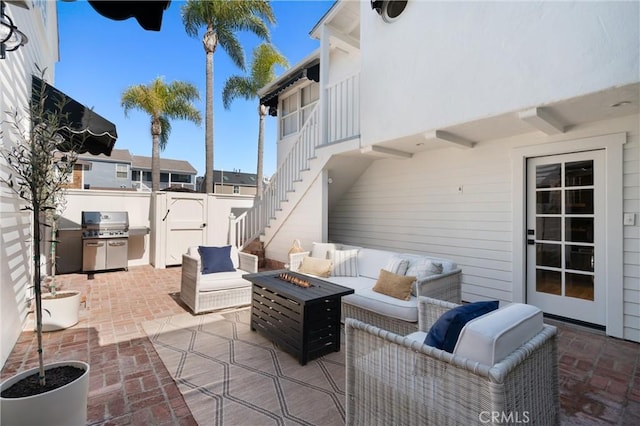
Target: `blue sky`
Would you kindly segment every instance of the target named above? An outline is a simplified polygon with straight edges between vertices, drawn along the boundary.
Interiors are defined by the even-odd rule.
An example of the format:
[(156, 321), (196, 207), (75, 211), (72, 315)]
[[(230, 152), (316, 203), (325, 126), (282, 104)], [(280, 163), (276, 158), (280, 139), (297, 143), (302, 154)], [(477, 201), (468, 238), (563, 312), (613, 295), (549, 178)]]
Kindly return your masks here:
[[(200, 127), (188, 121), (172, 121), (172, 130), (166, 149), (160, 154), (162, 158), (187, 160), (198, 171), (198, 175), (204, 175), (205, 55), (200, 36), (196, 38), (187, 36), (179, 14), (183, 1), (173, 0), (164, 14), (161, 31), (145, 31), (133, 18), (123, 21), (113, 21), (100, 15), (85, 1), (57, 2), (58, 12), (60, 62), (56, 63), (55, 86), (75, 99), (90, 107), (117, 126), (118, 138), (115, 148), (128, 150), (135, 155), (152, 156), (149, 115), (132, 110), (126, 119), (120, 103), (121, 92), (133, 84), (147, 84), (160, 75), (168, 82), (178, 80), (194, 84), (200, 90), (200, 100), (196, 104), (204, 119)], [(221, 97), (222, 88), (228, 76), (245, 74), (232, 63), (224, 50), (219, 47), (214, 55), (214, 168), (256, 173), (258, 122), (257, 101), (235, 100), (228, 111), (223, 108)], [(319, 41), (311, 39), (309, 32), (332, 5), (333, 1), (302, 0), (298, 1), (275, 0), (271, 2), (277, 22), (271, 29), (272, 42), (293, 66), (319, 46)], [(267, 177), (276, 172), (276, 118), (268, 116), (265, 120), (265, 145), (264, 172)], [(261, 41), (249, 33), (239, 33), (239, 38), (244, 47), (247, 66), (250, 61), (253, 48)], [(280, 75), (285, 71), (278, 67), (275, 74)]]

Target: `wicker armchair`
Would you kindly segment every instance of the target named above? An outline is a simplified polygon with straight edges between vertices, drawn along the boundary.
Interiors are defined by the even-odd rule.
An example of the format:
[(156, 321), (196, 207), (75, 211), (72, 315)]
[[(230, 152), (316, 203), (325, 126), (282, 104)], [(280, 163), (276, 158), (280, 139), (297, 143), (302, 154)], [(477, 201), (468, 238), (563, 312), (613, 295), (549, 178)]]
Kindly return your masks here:
[(233, 245), (231, 251), (231, 258), (236, 271), (232, 272), (221, 272), (203, 275), (201, 271), (201, 260), (198, 251), (198, 247), (190, 247), (187, 253), (183, 254), (180, 299), (196, 314), (226, 308), (251, 304), (252, 284), (241, 276), (245, 274), (258, 272), (258, 256), (243, 252), (239, 252)]
[[(346, 344), (346, 425), (469, 425), (489, 423), (555, 425), (560, 423), (557, 358), (556, 328), (545, 324), (537, 334), (494, 365), (487, 365), (425, 345), (420, 341), (398, 335), (350, 318), (345, 324)], [(420, 298), (420, 330), (428, 330), (441, 314), (458, 305), (429, 298)]]

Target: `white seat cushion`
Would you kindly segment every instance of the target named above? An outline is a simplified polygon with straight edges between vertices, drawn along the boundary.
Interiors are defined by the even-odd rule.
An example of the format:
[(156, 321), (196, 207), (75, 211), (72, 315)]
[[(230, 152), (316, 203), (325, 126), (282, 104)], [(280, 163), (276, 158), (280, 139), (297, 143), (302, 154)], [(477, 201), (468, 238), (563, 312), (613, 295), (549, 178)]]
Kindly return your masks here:
[(417, 298), (412, 296), (406, 301), (375, 292), (369, 287), (364, 289), (356, 290), (354, 294), (347, 295), (342, 298), (343, 301), (370, 311), (393, 318), (411, 322), (418, 322)]
[(245, 271), (238, 270), (231, 272), (221, 272), (201, 275), (200, 280), (199, 291), (204, 292), (237, 288), (250, 287), (252, 284), (248, 281), (242, 278), (242, 275), (248, 273)]
[(543, 315), (540, 309), (532, 305), (514, 303), (479, 317), (467, 323), (462, 329), (453, 353), (481, 363), (490, 366), (498, 363), (523, 344), (540, 332), (543, 328)]

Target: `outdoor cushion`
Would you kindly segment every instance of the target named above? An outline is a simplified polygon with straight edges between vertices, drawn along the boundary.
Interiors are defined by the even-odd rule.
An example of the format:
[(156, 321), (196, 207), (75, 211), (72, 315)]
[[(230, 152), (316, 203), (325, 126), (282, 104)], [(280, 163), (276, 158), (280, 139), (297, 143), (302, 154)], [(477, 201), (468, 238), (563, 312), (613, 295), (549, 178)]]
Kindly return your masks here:
[(340, 248), (340, 244), (328, 243), (319, 243), (313, 242), (312, 249), (310, 256), (315, 258), (324, 259), (328, 259), (329, 253), (334, 251)]
[(410, 253), (402, 253), (401, 256), (406, 259), (409, 260), (410, 264), (418, 260), (426, 258), (434, 262), (438, 263), (442, 265), (442, 273), (447, 273), (452, 271), (458, 269), (458, 264), (448, 259), (444, 259), (435, 257), (421, 255)]
[[(230, 256), (233, 266), (236, 270), (239, 266), (239, 253), (237, 247), (231, 245)], [(187, 255), (196, 259), (200, 260), (201, 258), (198, 250), (200, 246), (192, 246), (187, 249)]]
[(250, 287), (251, 283), (241, 277), (247, 272), (240, 270), (236, 270), (232, 272), (222, 272), (211, 274), (201, 275), (199, 289), (200, 292), (205, 292), (223, 290), (238, 288)]
[(298, 272), (312, 275), (325, 278), (329, 277), (331, 272), (332, 261), (329, 259), (321, 259), (309, 256), (306, 256), (302, 261), (298, 269)]
[(332, 276), (341, 276), (358, 277), (358, 251), (356, 248), (351, 250), (337, 250), (328, 253), (329, 257), (333, 263), (331, 273)]
[(388, 261), (386, 265), (383, 269), (395, 274), (401, 275), (405, 275), (409, 266), (409, 261), (403, 258), (399, 255), (393, 255)]
[(413, 276), (397, 275), (383, 269), (381, 269), (379, 273), (379, 277), (373, 289), (373, 291), (403, 300), (409, 300), (412, 284), (417, 277)]
[(490, 366), (499, 362), (538, 333), (543, 329), (543, 312), (535, 306), (521, 303), (514, 303), (471, 321), (463, 328), (453, 353)]
[(455, 347), (462, 328), (471, 320), (497, 309), (499, 305), (499, 301), (482, 301), (461, 305), (446, 312), (440, 316), (430, 329), (424, 342), (427, 345), (452, 353)]
[(356, 290), (354, 294), (347, 295), (342, 298), (343, 303), (349, 303), (355, 306), (392, 318), (414, 323), (418, 322), (417, 298), (412, 296), (406, 301), (395, 298), (373, 291), (371, 287), (366, 289)]
[(216, 247), (200, 246), (198, 249), (201, 259), (201, 270), (202, 274), (208, 274), (222, 272), (233, 272), (235, 269), (230, 256), (231, 246)]
[(358, 252), (358, 269), (359, 275), (368, 277), (373, 279), (377, 279), (379, 275), (380, 269), (387, 265), (388, 261), (395, 254), (391, 252), (376, 249), (362, 248)]

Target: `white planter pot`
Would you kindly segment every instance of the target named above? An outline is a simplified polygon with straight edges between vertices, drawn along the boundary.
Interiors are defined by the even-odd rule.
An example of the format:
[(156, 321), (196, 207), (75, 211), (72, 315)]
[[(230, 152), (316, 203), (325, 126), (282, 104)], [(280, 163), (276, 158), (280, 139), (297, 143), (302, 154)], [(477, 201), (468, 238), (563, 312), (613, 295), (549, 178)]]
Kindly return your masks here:
[[(68, 361), (49, 364), (45, 366), (45, 376), (48, 369), (60, 366), (71, 366), (81, 368), (85, 370), (84, 374), (74, 381), (62, 387), (37, 395), (20, 398), (0, 398), (0, 424), (15, 426), (27, 425), (32, 426), (42, 425), (53, 426), (85, 426), (87, 419), (87, 402), (89, 386), (89, 364), (79, 361)], [(18, 374), (0, 384), (0, 391), (6, 389), (26, 377), (37, 372), (38, 368), (34, 368)]]
[(50, 293), (42, 293), (42, 321), (43, 331), (54, 331), (64, 329), (73, 326), (79, 322), (79, 314), (81, 293), (78, 291), (58, 291), (57, 295), (65, 297), (53, 298)]

